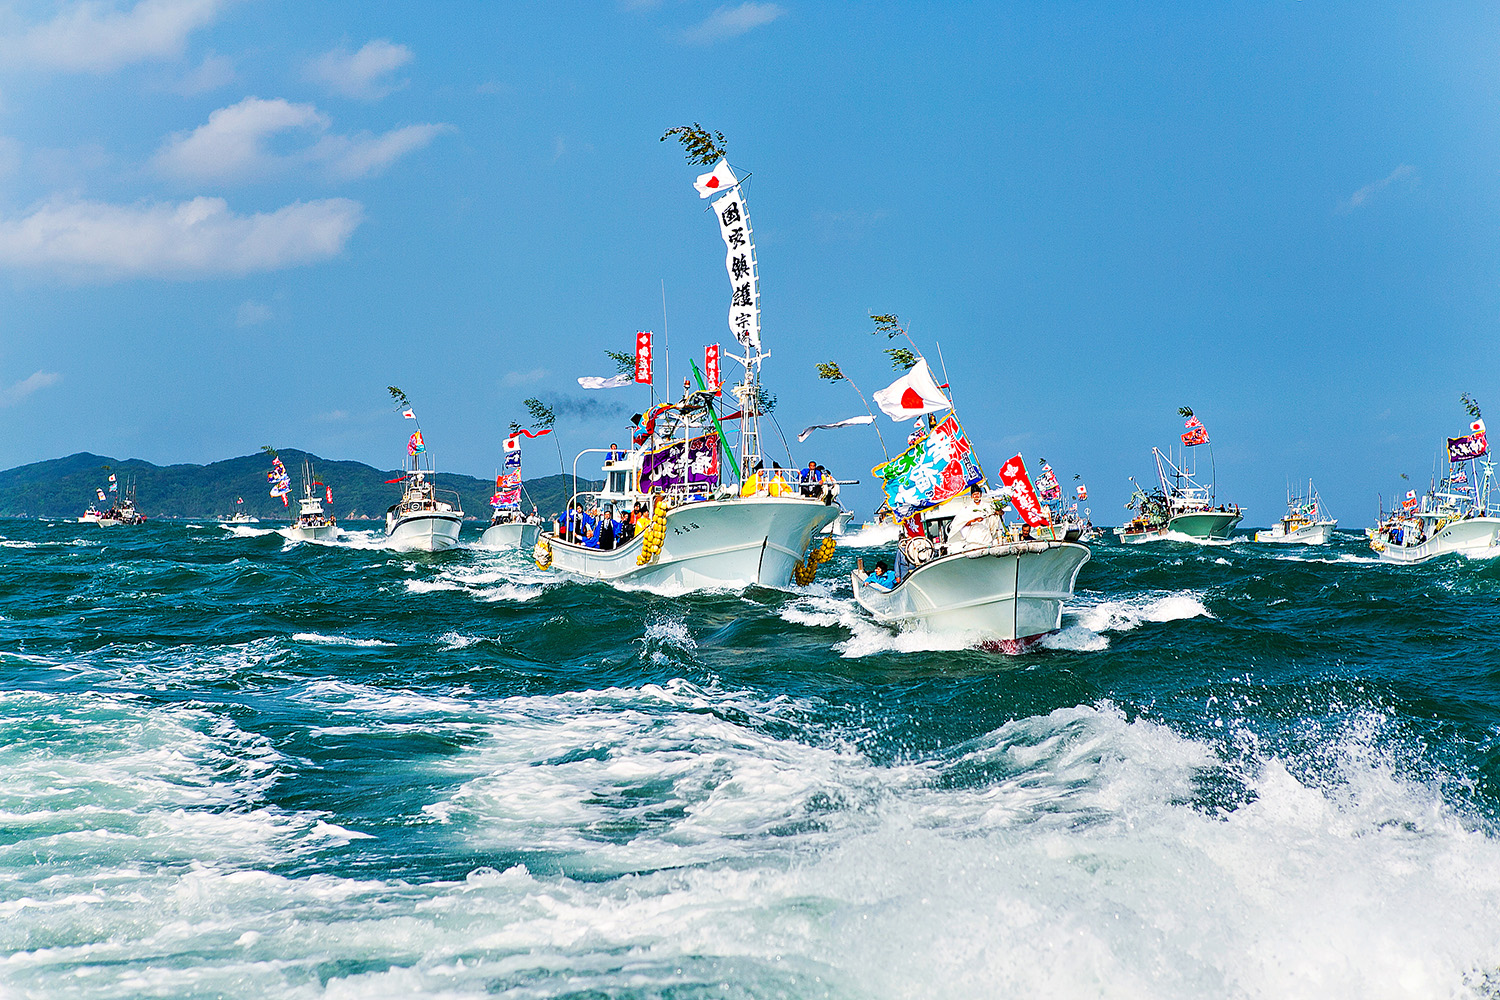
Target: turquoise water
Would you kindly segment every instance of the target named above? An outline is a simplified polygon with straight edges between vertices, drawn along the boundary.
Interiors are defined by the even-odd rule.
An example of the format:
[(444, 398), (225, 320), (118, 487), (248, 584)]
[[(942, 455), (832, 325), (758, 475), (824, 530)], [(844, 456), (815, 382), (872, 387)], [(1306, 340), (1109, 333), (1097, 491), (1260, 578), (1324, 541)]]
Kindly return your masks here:
[(1500, 995), (1500, 563), (1448, 558), (1414, 568), (1379, 566), (1352, 533), (1325, 549), (1254, 546), (1096, 546), (1060, 632), (1020, 657), (954, 648), (871, 624), (849, 602), (850, 548), (809, 589), (661, 596), (566, 580), (516, 555), (466, 548), (434, 555), (385, 552), (371, 532), (334, 544), (292, 543), (264, 527), (151, 523), (139, 529), (4, 520), (0, 533), (0, 997), (1444, 997)]

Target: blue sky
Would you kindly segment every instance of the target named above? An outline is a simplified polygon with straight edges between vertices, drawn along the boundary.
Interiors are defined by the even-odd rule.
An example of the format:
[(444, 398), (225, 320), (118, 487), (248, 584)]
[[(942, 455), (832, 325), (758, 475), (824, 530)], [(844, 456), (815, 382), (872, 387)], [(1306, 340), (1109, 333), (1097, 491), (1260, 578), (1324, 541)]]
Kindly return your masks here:
[[(1275, 519), (1287, 481), (1314, 477), (1346, 526), (1364, 524), (1405, 473), (1424, 481), (1443, 437), (1468, 425), (1457, 397), (1468, 390), (1498, 416), (1496, 319), (1500, 319), (1500, 8), (1490, 4), (852, 4), (660, 2), (367, 4), (258, 0), (105, 0), (0, 5), (0, 468), (84, 450), (163, 463), (213, 461), (273, 444), (390, 467), (400, 462), (406, 430), (383, 390), (394, 382), (412, 397), (440, 469), (488, 476), (498, 462), (500, 433), (534, 395), (555, 403), (564, 451), (608, 443), (644, 401), (639, 390), (582, 393), (575, 377), (613, 373), (604, 350), (630, 350), (635, 329), (666, 327), (678, 359), (728, 338), (722, 244), (677, 146), (656, 141), (667, 127), (697, 121), (726, 133), (756, 225), (768, 377), (785, 433), (860, 412), (852, 390), (817, 380), (815, 362), (837, 360), (867, 394), (894, 378), (869, 331), (870, 313), (898, 312), (927, 351), (940, 340), (961, 415), (990, 471), (1016, 450), (1090, 484), (1096, 521), (1116, 522), (1132, 476), (1150, 475), (1149, 447), (1176, 439), (1179, 405), (1193, 405), (1213, 436), (1221, 497), (1249, 506), (1251, 524)], [(862, 513), (873, 507), (874, 434), (859, 429), (820, 433), (792, 453), (866, 482), (853, 496)], [(555, 470), (556, 451), (531, 448), (527, 475)]]

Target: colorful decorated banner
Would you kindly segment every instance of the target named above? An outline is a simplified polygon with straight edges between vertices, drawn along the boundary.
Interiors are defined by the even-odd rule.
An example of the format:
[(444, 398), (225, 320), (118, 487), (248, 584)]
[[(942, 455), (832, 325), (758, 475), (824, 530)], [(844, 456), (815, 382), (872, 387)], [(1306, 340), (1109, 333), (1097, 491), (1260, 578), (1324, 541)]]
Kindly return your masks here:
[(718, 344), (708, 345), (705, 354), (705, 366), (707, 389), (716, 393), (720, 391), (721, 385), (719, 361), (720, 357), (720, 348)]
[(721, 234), (726, 246), (726, 269), (731, 281), (732, 294), (728, 320), (729, 328), (739, 343), (756, 351), (760, 350), (760, 320), (758, 300), (758, 279), (752, 235), (746, 207), (737, 189), (714, 202), (713, 206), (721, 227)]
[(719, 481), (719, 438), (717, 432), (711, 431), (706, 434), (683, 441), (679, 440), (667, 446), (648, 453), (643, 458), (640, 486), (642, 493), (673, 486), (692, 485), (716, 485)]
[(103, 489), (96, 488), (96, 492), (99, 500), (101, 502), (105, 501), (106, 497), (105, 493)]
[(1180, 436), (1184, 447), (1190, 447), (1208, 443), (1209, 439), (1206, 429), (1195, 416), (1189, 418), (1184, 425), (1189, 429)]
[(410, 457), (426, 451), (425, 444), (421, 431), (419, 429), (410, 436), (408, 444), (408, 453)]
[(1407, 493), (1402, 505), (1404, 509), (1412, 510), (1416, 509), (1419, 503), (1416, 491), (1412, 490)]
[(873, 474), (883, 478), (887, 503), (898, 518), (904, 519), (919, 511), (932, 507), (962, 492), (975, 483), (982, 481), (983, 475), (973, 461), (971, 446), (954, 416), (950, 415), (927, 436), (894, 459), (872, 470)]
[(115, 474), (111, 473), (108, 480), (110, 484), (108, 488), (110, 492), (118, 492), (118, 482)]
[(653, 380), (652, 347), (652, 331), (637, 331), (634, 378), (635, 383), (650, 384)]
[(273, 460), (273, 469), (267, 473), (267, 478), (271, 488), (268, 494), (273, 497), (281, 497), (286, 505), (286, 497), (291, 489), (289, 476), (280, 458), (276, 456)]
[(1449, 462), (1454, 463), (1472, 460), (1484, 456), (1488, 451), (1485, 431), (1481, 430), (1470, 434), (1455, 438), (1447, 438), (1447, 449)]
[(1012, 503), (1027, 525), (1033, 527), (1050, 523), (1039, 501), (1028, 476), (1021, 455), (1017, 454), (1001, 470), (1001, 481), (1012, 490)]
[(1035, 485), (1040, 499), (1044, 502), (1054, 502), (1060, 500), (1062, 496), (1062, 490), (1049, 464), (1044, 461), (1042, 465), (1043, 471)]

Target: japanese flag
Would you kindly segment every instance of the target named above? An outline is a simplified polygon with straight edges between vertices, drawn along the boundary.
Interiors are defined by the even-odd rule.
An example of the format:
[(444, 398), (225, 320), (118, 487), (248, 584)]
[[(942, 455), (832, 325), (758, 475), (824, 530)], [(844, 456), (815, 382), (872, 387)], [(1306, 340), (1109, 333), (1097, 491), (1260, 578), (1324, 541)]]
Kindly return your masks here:
[(721, 193), (734, 186), (737, 182), (725, 159), (721, 159), (710, 173), (699, 175), (693, 185), (702, 198), (707, 198), (715, 194)]
[(407, 408), (403, 409), (402, 414), (405, 419), (415, 419), (413, 408)]
[(519, 436), (513, 435), (504, 439), (503, 444), (503, 450), (506, 452), (512, 452), (520, 450), (520, 440)]
[(926, 361), (922, 358), (909, 372), (885, 389), (875, 392), (873, 396), (878, 406), (893, 420), (901, 421), (951, 408), (951, 403), (935, 382)]
[(1486, 433), (1486, 428), (1482, 419), (1477, 419), (1471, 423), (1471, 432), (1476, 433)]

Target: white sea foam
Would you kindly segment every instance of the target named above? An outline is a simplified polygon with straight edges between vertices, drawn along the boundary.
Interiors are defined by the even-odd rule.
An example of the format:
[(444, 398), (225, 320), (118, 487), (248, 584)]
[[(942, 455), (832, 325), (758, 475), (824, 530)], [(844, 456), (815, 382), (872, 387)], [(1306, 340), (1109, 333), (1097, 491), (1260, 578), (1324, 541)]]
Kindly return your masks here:
[[(941, 756), (885, 763), (793, 723), (816, 704), (676, 683), (490, 700), (397, 695), (337, 682), (315, 682), (303, 693), (361, 726), (372, 713), (410, 713), (479, 739), (432, 763), (424, 833), (466, 855), (537, 858), (445, 882), (272, 873), (307, 852), (381, 842), (335, 818), (277, 812), (262, 799), (285, 762), (263, 742), (204, 712), (83, 696), (8, 695), (0, 805), (20, 840), (0, 848), (23, 877), (0, 885), (0, 970), (16, 996), (450, 997), (588, 995), (682, 995), (984, 998), (998, 996), (1391, 998), (1481, 996), (1500, 959), (1500, 843), (1444, 801), (1435, 783), (1406, 775), (1382, 753), (1380, 719), (1364, 719), (1324, 742), (1320, 766), (1262, 751), (1233, 754), (1101, 704), (1012, 721)], [(1200, 800), (1203, 778), (1225, 773), (1241, 792), (1228, 809)], [(38, 729), (51, 711), (65, 726)]]
[(803, 593), (780, 608), (779, 616), (789, 623), (817, 627), (834, 627), (849, 631), (849, 636), (832, 645), (844, 658), (859, 658), (889, 652), (910, 652), (965, 649), (978, 645), (985, 636), (956, 631), (929, 631), (918, 629), (902, 630), (875, 622), (866, 615), (852, 599)]
[(1172, 592), (1148, 592), (1121, 599), (1092, 600), (1085, 598), (1076, 601), (1069, 609), (1077, 624), (1094, 632), (1127, 631), (1148, 623), (1162, 623), (1201, 617), (1214, 618), (1203, 603), (1201, 594), (1190, 591)]
[(373, 639), (360, 639), (342, 636), (329, 636), (316, 633), (296, 633), (291, 636), (292, 640), (299, 642), (318, 644), (363, 647), (390, 647), (397, 644)]

